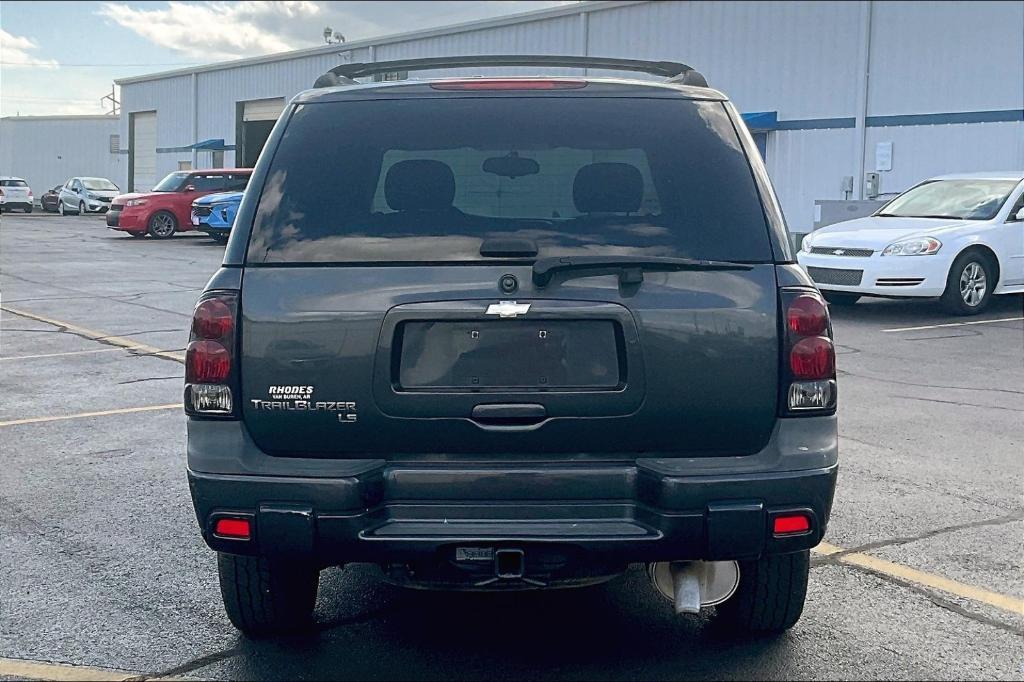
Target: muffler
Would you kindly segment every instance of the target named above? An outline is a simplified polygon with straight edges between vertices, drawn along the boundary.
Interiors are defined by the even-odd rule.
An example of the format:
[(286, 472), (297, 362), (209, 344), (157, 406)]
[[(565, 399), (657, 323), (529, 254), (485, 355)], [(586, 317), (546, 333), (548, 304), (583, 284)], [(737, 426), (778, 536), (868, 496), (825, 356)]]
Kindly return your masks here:
[(651, 563), (647, 564), (647, 573), (657, 590), (674, 605), (676, 613), (698, 613), (702, 607), (714, 606), (725, 601), (734, 594), (739, 584), (740, 571), (736, 561), (677, 561)]

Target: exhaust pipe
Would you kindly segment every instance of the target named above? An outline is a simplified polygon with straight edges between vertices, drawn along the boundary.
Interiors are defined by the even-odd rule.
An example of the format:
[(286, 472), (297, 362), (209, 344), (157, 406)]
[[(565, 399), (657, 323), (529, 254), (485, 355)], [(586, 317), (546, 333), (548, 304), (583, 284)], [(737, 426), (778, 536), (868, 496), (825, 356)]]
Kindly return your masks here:
[(658, 591), (674, 605), (676, 613), (698, 613), (702, 607), (714, 606), (725, 601), (733, 595), (738, 587), (740, 574), (739, 567), (736, 561), (676, 561), (651, 563), (647, 565), (648, 576)]

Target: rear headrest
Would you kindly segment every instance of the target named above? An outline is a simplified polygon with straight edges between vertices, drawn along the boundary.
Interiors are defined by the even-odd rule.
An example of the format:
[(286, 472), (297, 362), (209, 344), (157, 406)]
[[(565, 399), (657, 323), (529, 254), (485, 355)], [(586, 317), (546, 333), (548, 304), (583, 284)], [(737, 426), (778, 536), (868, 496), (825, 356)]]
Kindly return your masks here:
[(604, 162), (591, 164), (580, 168), (575, 177), (573, 188), (573, 198), (576, 209), (582, 213), (606, 212), (613, 213), (637, 212), (643, 199), (643, 179), (639, 170), (631, 164)]
[(390, 208), (397, 211), (416, 210), (437, 210), (451, 207), (455, 192), (455, 182), (453, 172), (447, 164), (436, 160), (418, 159), (401, 161), (395, 164), (388, 170), (385, 182), (385, 198)]

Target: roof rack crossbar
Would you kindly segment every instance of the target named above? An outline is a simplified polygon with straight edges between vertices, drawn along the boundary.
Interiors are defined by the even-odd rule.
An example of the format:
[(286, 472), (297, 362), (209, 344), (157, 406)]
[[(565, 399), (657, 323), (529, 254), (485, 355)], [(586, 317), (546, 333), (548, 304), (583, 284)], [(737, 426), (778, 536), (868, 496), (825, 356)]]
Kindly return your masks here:
[(640, 72), (665, 77), (671, 83), (707, 87), (707, 82), (702, 74), (686, 64), (667, 61), (653, 61), (617, 58), (549, 55), (478, 55), (472, 56), (437, 57), (366, 63), (352, 63), (339, 65), (317, 78), (314, 88), (356, 84), (355, 78), (390, 72), (479, 67), (514, 66), (539, 66), (573, 68), (591, 68)]

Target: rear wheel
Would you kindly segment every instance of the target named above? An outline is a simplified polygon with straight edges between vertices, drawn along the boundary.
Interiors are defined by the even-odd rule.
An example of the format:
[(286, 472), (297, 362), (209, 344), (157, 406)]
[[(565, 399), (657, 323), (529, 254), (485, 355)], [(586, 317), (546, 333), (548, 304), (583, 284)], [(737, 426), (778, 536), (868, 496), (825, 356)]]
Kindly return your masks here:
[(980, 313), (987, 307), (996, 283), (995, 270), (988, 257), (977, 251), (968, 251), (957, 257), (950, 269), (945, 290), (942, 296), (942, 302), (947, 311), (955, 315), (974, 315)]
[(716, 607), (716, 623), (731, 631), (753, 633), (778, 633), (790, 628), (800, 619), (805, 600), (809, 573), (809, 550), (794, 553), (764, 556), (756, 561), (740, 561), (740, 582), (736, 593), (727, 601)]
[(218, 557), (219, 580), (225, 611), (234, 626), (248, 636), (257, 637), (300, 631), (310, 626), (315, 605), (320, 571), (309, 565), (261, 557), (243, 556), (220, 553)]
[(173, 214), (166, 211), (158, 211), (149, 219), (147, 232), (155, 238), (160, 239), (171, 237), (175, 232), (177, 228), (177, 221)]
[(28, 205), (23, 209), (24, 213), (28, 214), (32, 213), (33, 207), (32, 205)]
[(840, 306), (852, 306), (858, 301), (861, 296), (858, 294), (826, 291), (822, 292), (825, 299), (829, 304)]

